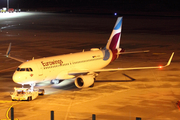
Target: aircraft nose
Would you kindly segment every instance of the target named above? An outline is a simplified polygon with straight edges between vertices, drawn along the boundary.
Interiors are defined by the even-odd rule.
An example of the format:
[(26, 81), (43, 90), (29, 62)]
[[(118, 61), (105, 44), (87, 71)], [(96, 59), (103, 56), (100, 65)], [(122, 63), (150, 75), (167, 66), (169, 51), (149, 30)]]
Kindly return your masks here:
[(15, 83), (17, 83), (21, 84), (24, 79), (25, 81), (25, 77), (23, 75), (16, 73), (14, 73), (12, 78)]

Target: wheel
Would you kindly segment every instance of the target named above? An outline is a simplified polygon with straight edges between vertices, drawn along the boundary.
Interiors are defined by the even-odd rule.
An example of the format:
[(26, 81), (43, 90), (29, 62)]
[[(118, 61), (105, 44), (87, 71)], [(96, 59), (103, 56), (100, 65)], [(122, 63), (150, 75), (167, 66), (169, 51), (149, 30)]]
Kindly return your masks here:
[(39, 95), (44, 95), (44, 89), (39, 89)]
[(28, 97), (27, 101), (31, 101), (32, 100), (32, 96)]
[(39, 95), (44, 95), (44, 90), (43, 92), (39, 93)]
[(30, 97), (28, 97), (27, 101), (30, 101)]
[(15, 99), (12, 99), (12, 101), (15, 101)]

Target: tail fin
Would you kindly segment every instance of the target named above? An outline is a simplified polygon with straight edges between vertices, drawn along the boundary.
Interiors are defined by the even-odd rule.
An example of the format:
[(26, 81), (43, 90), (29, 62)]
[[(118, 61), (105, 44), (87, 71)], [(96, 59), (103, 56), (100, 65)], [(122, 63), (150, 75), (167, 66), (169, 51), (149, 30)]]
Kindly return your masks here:
[(118, 17), (118, 18), (115, 25), (110, 37), (106, 46), (106, 49), (114, 50), (119, 48), (120, 42), (121, 33), (122, 25), (122, 17)]

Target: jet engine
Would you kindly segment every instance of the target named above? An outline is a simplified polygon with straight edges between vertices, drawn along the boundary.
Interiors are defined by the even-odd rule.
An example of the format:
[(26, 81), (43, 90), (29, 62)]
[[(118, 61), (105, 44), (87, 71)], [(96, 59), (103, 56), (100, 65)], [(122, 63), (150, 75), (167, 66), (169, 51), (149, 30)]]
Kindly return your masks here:
[(74, 82), (76, 87), (80, 88), (84, 88), (92, 86), (94, 83), (94, 76), (90, 75), (83, 76), (82, 74), (82, 76), (78, 76), (75, 80)]

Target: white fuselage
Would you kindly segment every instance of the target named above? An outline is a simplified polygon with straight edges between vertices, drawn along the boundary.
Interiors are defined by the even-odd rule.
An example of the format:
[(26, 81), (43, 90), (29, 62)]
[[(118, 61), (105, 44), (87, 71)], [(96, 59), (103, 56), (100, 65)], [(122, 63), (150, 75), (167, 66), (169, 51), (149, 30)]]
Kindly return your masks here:
[[(59, 79), (64, 80), (64, 79), (68, 79), (76, 77), (76, 76), (72, 74), (71, 75), (68, 73), (76, 72), (91, 71), (100, 69), (106, 66), (111, 62), (112, 56), (112, 52), (109, 50), (102, 49), (100, 50), (93, 50), (85, 52), (74, 53), (63, 55), (55, 56), (51, 57), (43, 58), (38, 59), (30, 60), (21, 64), (18, 69), (20, 70), (15, 71), (14, 75), (13, 76), (13, 81), (20, 84), (28, 84), (35, 83), (47, 80)], [(32, 68), (31, 69), (31, 70), (28, 69)]]

